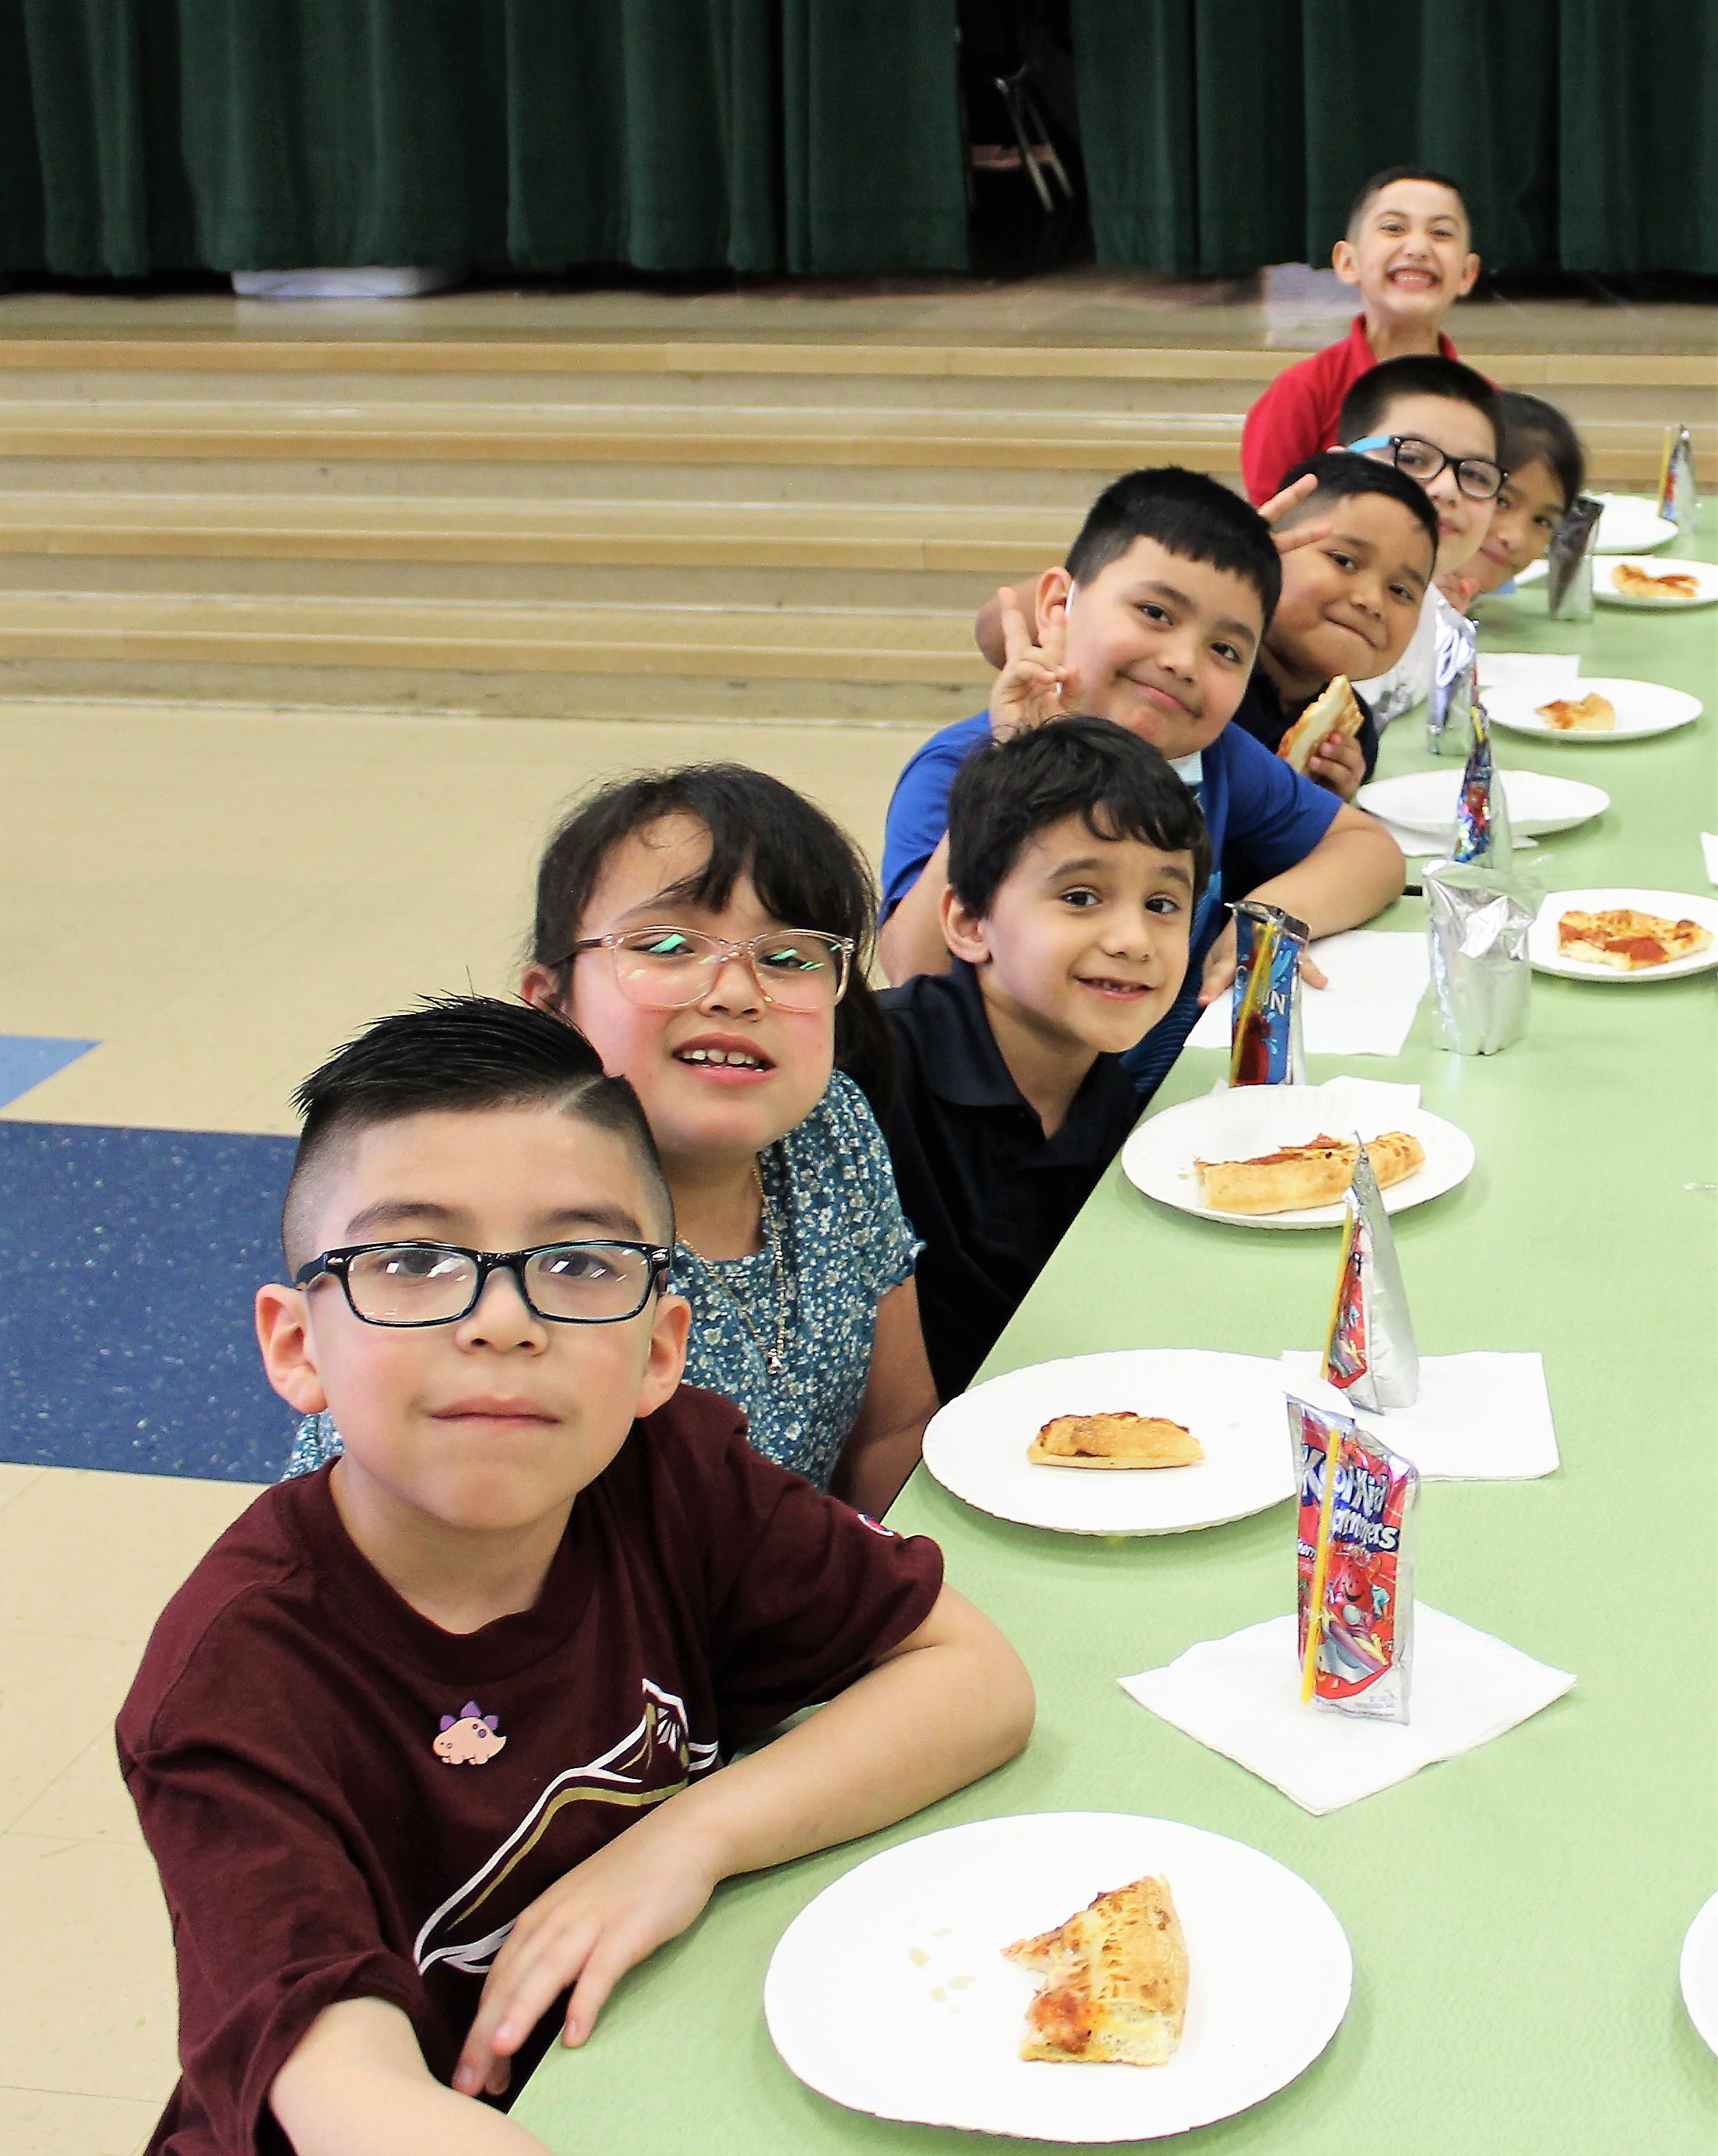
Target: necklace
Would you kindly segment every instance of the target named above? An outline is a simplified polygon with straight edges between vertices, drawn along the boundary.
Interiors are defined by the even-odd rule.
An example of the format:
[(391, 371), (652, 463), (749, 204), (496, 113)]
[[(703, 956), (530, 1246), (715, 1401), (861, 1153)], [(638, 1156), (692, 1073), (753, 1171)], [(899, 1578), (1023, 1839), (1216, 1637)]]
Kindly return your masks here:
[(762, 1356), (767, 1373), (774, 1378), (784, 1373), (787, 1312), (787, 1286), (781, 1240), (772, 1206), (758, 1163), (754, 1160), (753, 1171), (759, 1195), (765, 1240), (771, 1257), (775, 1296), (773, 1342), (767, 1344), (754, 1321), (746, 1301), (719, 1268), (725, 1262), (706, 1259), (681, 1237), (681, 1246), (700, 1260), (715, 1284), (727, 1297)]

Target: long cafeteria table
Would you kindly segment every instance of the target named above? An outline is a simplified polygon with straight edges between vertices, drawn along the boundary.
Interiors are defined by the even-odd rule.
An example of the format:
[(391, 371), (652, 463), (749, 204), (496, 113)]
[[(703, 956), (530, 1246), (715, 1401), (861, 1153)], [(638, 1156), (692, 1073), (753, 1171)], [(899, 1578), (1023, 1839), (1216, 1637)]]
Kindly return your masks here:
[[(1433, 1046), (1428, 998), (1399, 1060), (1311, 1058), (1312, 1081), (1346, 1072), (1418, 1082), (1425, 1106), (1468, 1132), (1478, 1164), (1461, 1187), (1394, 1221), (1422, 1353), (1538, 1349), (1544, 1356), (1563, 1464), (1542, 1481), (1427, 1484), (1422, 1497), (1416, 1592), (1427, 1602), (1578, 1676), (1574, 1691), (1489, 1745), (1323, 1818), (1135, 1705), (1115, 1680), (1292, 1607), (1294, 1528), (1288, 1505), (1204, 1532), (1122, 1540), (1041, 1532), (967, 1509), (920, 1469), (890, 1517), (941, 1543), (951, 1581), (1000, 1623), (1032, 1668), (1040, 1716), (1027, 1752), (1000, 1772), (886, 1833), (723, 1887), (699, 1924), (625, 1982), (583, 2053), (551, 2052), (514, 2112), (556, 2150), (670, 2156), (817, 2156), (823, 2150), (951, 2156), (974, 2138), (848, 2112), (800, 2084), (774, 2054), (760, 2005), (771, 1950), (797, 1911), (866, 1855), (940, 1827), (1006, 1814), (1126, 1810), (1188, 1822), (1259, 1847), (1306, 1878), (1331, 1904), (1353, 1946), (1356, 1988), (1346, 2020), (1321, 2058), (1272, 2100), (1171, 2143), (1194, 2156), (1710, 2156), (1718, 2144), (1718, 2063), (1690, 2025), (1676, 1983), (1682, 1936), (1718, 1876), (1718, 973), (1659, 983), (1535, 980), (1527, 1037), (1495, 1058), (1460, 1058)], [(1269, 1355), (1320, 1344), (1335, 1275), (1335, 1235), (1259, 1233), (1174, 1214), (1137, 1193), (1112, 1167), (986, 1364), (984, 1377), (1057, 1357), (1136, 1346), (1200, 1348)], [(1580, 778), (1610, 792), (1603, 815), (1521, 856), (1553, 889), (1609, 884), (1707, 891), (1698, 833), (1717, 829), (1718, 608), (1665, 617), (1601, 607), (1589, 624), (1551, 623), (1541, 585), (1485, 608), (1483, 649), (1580, 652), (1585, 675), (1652, 680), (1694, 691), (1709, 707), (1695, 724), (1639, 742), (1592, 745), (1495, 733), (1500, 764)], [(1185, 1052), (1151, 1111), (1208, 1091), (1223, 1059)], [(1383, 774), (1429, 767), (1418, 713), (1386, 733)], [(1405, 896), (1376, 925), (1420, 930), (1423, 902)], [(1714, 559), (1712, 504), (1696, 539), (1664, 550)]]

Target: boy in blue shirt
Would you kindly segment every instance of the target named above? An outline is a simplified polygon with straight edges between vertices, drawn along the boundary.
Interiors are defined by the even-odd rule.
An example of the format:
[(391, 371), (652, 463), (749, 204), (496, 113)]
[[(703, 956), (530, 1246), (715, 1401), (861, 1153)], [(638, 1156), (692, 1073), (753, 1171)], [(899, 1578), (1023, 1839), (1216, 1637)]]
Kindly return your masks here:
[(1099, 495), (1063, 567), (1038, 579), (1033, 628), (1005, 603), (1006, 660), (987, 712), (941, 731), (915, 752), (898, 780), (885, 829), (882, 956), (892, 982), (947, 968), (939, 912), (946, 879), (946, 803), (956, 772), (977, 746), (1076, 710), (1110, 718), (1158, 748), (1195, 791), (1209, 834), (1215, 870), (1193, 927), (1188, 980), (1174, 1008), (1128, 1060), (1136, 1087), (1148, 1095), (1171, 1065), (1199, 1010), (1233, 978), (1233, 934), (1220, 901), (1248, 891), (1305, 919), (1315, 937), (1361, 924), (1399, 894), (1405, 875), (1401, 851), (1377, 823), (1301, 776), (1229, 722), (1244, 693), (1282, 583), (1277, 549), (1260, 515), (1214, 480), (1174, 467), (1127, 474)]

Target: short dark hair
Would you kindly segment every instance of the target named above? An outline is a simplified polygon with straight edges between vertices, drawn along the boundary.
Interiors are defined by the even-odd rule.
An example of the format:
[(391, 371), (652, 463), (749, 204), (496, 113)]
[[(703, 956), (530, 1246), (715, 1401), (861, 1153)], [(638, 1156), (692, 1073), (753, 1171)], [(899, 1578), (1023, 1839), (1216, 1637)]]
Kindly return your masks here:
[(1157, 748), (1105, 718), (1078, 715), (1060, 718), (981, 747), (962, 765), (952, 783), (948, 804), (947, 881), (963, 906), (977, 919), (987, 916), (1000, 886), (1037, 833), (1072, 815), (1080, 815), (1095, 836), (1106, 841), (1132, 838), (1167, 852), (1192, 855), (1195, 904), (1210, 880), (1211, 844), (1202, 814), (1192, 793)]
[(1310, 474), (1317, 482), (1313, 491), (1278, 518), (1276, 529), (1287, 529), (1339, 501), (1374, 494), (1396, 501), (1411, 513), (1424, 531), (1435, 558), (1439, 537), (1437, 513), (1425, 489), (1390, 465), (1346, 451), (1331, 451), (1307, 459), (1285, 475), (1280, 485), (1284, 490)]
[(855, 948), (846, 993), (834, 1011), (835, 1062), (857, 1081), (881, 1116), (890, 1104), (894, 1064), (890, 1036), (867, 979), (878, 911), (875, 884), (864, 858), (844, 829), (803, 795), (766, 773), (736, 763), (715, 762), (638, 773), (601, 785), (576, 806), (551, 837), (540, 862), (530, 956), (540, 965), (565, 969), (570, 988), (569, 947), (577, 939), (605, 863), (617, 846), (666, 816), (682, 814), (702, 824), (710, 835), (709, 859), (686, 897), (717, 911), (726, 905), (737, 879), (748, 875), (765, 909), (781, 924), (852, 938)]
[(1520, 391), (1504, 390), (1498, 396), (1500, 418), (1499, 459), (1507, 474), (1541, 459), (1550, 465), (1563, 490), (1566, 509), (1583, 490), (1586, 475), (1584, 450), (1572, 424), (1559, 409), (1541, 398)]
[(282, 1240), (290, 1267), (310, 1257), (306, 1194), (318, 1163), (342, 1141), (364, 1129), (423, 1112), (542, 1105), (555, 1107), (619, 1136), (634, 1156), (666, 1241), (673, 1242), (674, 1204), (649, 1126), (630, 1084), (606, 1074), (594, 1049), (574, 1027), (526, 1004), (470, 994), (427, 999), (417, 1008), (378, 1019), (346, 1043), (301, 1084), (295, 1097), (304, 1119), (283, 1210)]
[(1464, 363), (1438, 354), (1406, 356), (1379, 363), (1357, 377), (1344, 399), (1337, 421), (1340, 441), (1344, 445), (1376, 433), (1383, 412), (1400, 396), (1428, 396), (1469, 405), (1486, 418), (1500, 444), (1502, 429), (1498, 393), (1482, 375)]
[(1454, 195), (1471, 231), (1471, 218), (1460, 184), (1447, 173), (1423, 165), (1401, 164), (1386, 168), (1371, 176), (1357, 194), (1349, 213), (1346, 230), (1350, 235), (1376, 197), (1387, 187), (1401, 181), (1421, 182), (1441, 187)]
[(1267, 624), (1280, 594), (1280, 563), (1268, 526), (1252, 506), (1213, 478), (1177, 466), (1130, 471), (1105, 487), (1093, 504), (1066, 558), (1065, 567), (1075, 583), (1090, 582), (1141, 537), (1151, 539), (1172, 553), (1237, 575), (1257, 590)]

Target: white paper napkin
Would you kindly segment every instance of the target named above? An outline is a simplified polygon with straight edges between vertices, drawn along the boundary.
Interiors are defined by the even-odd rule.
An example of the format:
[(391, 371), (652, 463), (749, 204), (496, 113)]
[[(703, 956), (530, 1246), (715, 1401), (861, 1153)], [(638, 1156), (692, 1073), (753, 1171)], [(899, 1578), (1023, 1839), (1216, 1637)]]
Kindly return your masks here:
[[(1301, 1004), (1304, 1047), (1308, 1054), (1399, 1055), (1429, 980), (1429, 948), (1423, 935), (1354, 930), (1320, 939), (1309, 946), (1311, 957), (1328, 976), (1329, 985), (1322, 991), (1302, 985)], [(1231, 1039), (1232, 990), (1208, 1006), (1189, 1037), (1189, 1045), (1226, 1049)]]
[(1700, 835), (1708, 879), (1718, 886), (1718, 834), (1702, 832)]
[[(1408, 860), (1446, 855), (1453, 841), (1454, 829), (1438, 835), (1399, 825), (1382, 817), (1374, 817)], [(1512, 832), (1513, 847), (1517, 850), (1533, 849), (1538, 844), (1536, 839)]]
[(1439, 1480), (1533, 1479), (1555, 1471), (1561, 1461), (1541, 1356), (1536, 1353), (1476, 1353), (1420, 1358), (1419, 1395), (1413, 1407), (1377, 1414), (1358, 1409), (1321, 1377), (1321, 1354), (1289, 1351), (1281, 1357), (1285, 1389), (1310, 1403), (1344, 1414), (1416, 1466), (1424, 1478)]
[(1324, 1815), (1402, 1781), (1433, 1763), (1476, 1748), (1532, 1716), (1572, 1687), (1577, 1679), (1422, 1603), (1416, 1607), (1408, 1723), (1371, 1722), (1300, 1702), (1295, 1618), (1286, 1614), (1192, 1648), (1165, 1667), (1119, 1680), (1124, 1690), (1158, 1717), (1277, 1786), (1309, 1813)]
[(1573, 687), (1579, 680), (1579, 654), (1490, 652), (1481, 649), (1479, 654), (1479, 684), (1482, 691), (1505, 688), (1522, 690), (1547, 699)]

